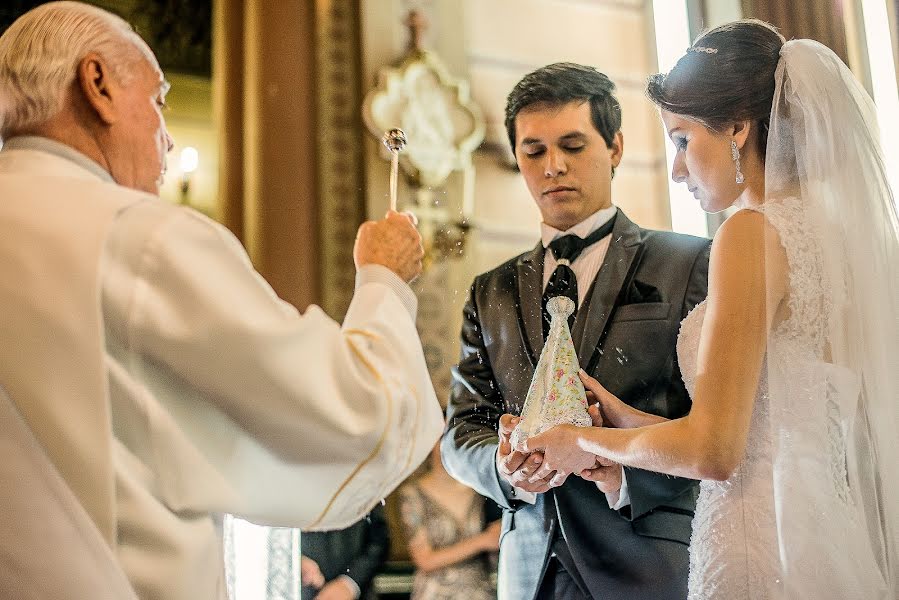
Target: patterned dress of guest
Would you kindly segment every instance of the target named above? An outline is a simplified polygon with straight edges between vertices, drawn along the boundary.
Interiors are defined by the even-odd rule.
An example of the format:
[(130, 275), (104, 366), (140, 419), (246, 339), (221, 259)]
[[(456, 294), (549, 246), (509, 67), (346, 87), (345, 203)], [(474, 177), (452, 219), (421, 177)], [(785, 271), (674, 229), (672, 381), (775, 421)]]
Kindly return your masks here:
[[(423, 529), (428, 543), (436, 550), (447, 547), (481, 533), (485, 528), (484, 497), (472, 493), (469, 507), (461, 521), (429, 496), (416, 481), (405, 485), (400, 490), (400, 509), (407, 536), (411, 540)], [(430, 572), (416, 571), (410, 600), (456, 600), (462, 598), (469, 600), (496, 600), (496, 590), (492, 573), (494, 569), (487, 555), (481, 554), (459, 562)]]

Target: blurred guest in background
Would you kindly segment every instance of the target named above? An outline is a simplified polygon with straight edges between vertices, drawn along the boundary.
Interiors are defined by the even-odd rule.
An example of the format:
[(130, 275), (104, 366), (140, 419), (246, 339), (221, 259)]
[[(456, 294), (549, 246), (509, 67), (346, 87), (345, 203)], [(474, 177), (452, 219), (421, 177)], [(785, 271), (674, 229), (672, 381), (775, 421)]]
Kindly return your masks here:
[(374, 598), (369, 588), (377, 571), (387, 557), (390, 543), (389, 532), (383, 508), (379, 505), (365, 518), (345, 529), (322, 532), (303, 533), (301, 537), (302, 600), (349, 600)]
[(485, 522), (485, 498), (449, 476), (442, 464), (438, 445), (433, 449), (430, 459), (430, 470), (422, 476), (403, 485), (400, 489), (400, 510), (407, 537), (409, 554), (416, 568), (411, 600), (436, 600), (464, 598), (468, 600), (496, 599), (495, 580), (492, 576), (494, 562), (487, 554), (497, 552), (499, 547), (500, 521)]

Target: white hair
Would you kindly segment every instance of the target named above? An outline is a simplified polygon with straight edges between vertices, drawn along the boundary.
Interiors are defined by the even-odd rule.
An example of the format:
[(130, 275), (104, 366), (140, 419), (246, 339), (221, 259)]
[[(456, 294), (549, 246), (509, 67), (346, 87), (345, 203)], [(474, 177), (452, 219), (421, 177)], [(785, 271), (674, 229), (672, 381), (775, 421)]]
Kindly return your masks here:
[(149, 48), (126, 21), (102, 9), (75, 1), (58, 1), (41, 5), (29, 11), (17, 19), (0, 38), (0, 138), (6, 138), (9, 133), (43, 124), (62, 110), (67, 91), (75, 79), (79, 62), (91, 52), (96, 52), (107, 61), (116, 80), (127, 85), (130, 76), (130, 68), (144, 58), (156, 66), (156, 60)]

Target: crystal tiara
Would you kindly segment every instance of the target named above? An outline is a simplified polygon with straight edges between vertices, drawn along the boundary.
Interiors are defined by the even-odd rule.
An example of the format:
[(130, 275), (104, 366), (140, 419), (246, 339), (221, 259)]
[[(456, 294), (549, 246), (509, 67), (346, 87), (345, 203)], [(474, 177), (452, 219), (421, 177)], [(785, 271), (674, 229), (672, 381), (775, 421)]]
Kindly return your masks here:
[(717, 54), (719, 49), (710, 47), (698, 46), (692, 46), (687, 49), (688, 52), (693, 52), (711, 54)]

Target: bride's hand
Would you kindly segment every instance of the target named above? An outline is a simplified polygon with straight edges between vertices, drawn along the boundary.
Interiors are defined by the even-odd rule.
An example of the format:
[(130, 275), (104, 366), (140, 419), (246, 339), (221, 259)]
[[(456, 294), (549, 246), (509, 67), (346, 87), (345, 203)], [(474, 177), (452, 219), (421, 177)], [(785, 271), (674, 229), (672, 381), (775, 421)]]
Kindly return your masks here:
[(602, 426), (620, 428), (633, 428), (641, 425), (639, 416), (645, 414), (623, 402), (605, 388), (595, 379), (581, 369), (579, 374), (587, 392), (588, 402), (594, 398), (601, 414), (600, 423), (596, 423), (596, 417), (594, 417), (594, 426)]
[(555, 472), (554, 478), (564, 478), (573, 473), (578, 475), (583, 471), (593, 468), (596, 464), (596, 456), (579, 448), (579, 441), (592, 427), (579, 427), (572, 425), (558, 425), (538, 435), (533, 436), (524, 441), (522, 445), (522, 452), (543, 452), (543, 462), (532, 478), (540, 479), (548, 477)]

